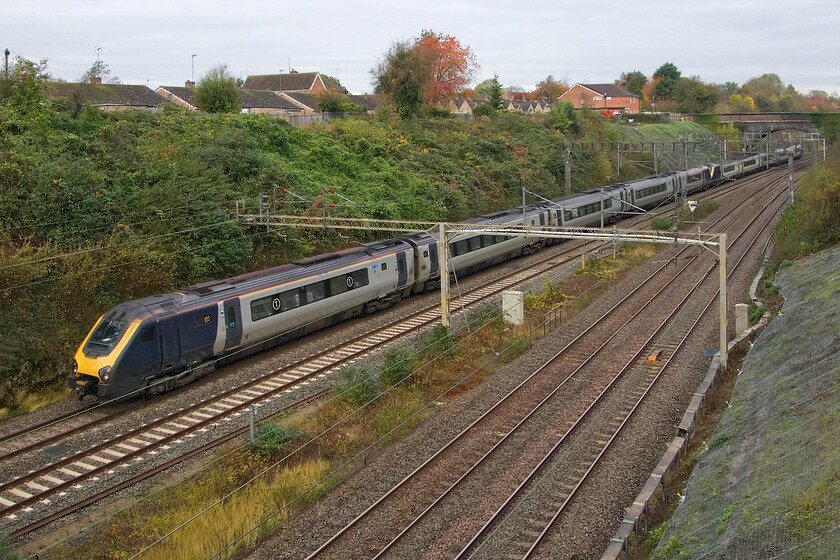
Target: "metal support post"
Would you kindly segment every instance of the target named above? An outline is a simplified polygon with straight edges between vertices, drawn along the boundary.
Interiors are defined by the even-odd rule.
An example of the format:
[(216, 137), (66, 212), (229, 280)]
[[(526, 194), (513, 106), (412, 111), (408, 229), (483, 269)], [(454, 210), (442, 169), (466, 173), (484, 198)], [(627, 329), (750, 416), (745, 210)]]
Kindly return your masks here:
[(439, 227), (439, 235), (438, 244), (440, 260), (441, 307), (441, 326), (448, 328), (450, 325), (450, 312), (449, 301), (450, 297), (449, 268), (449, 254), (446, 224), (440, 222)]
[(723, 156), (723, 160), (727, 160), (728, 158), (728, 141), (726, 137), (724, 137), (723, 144), (723, 152), (724, 150)]
[(522, 222), (523, 226), (527, 226), (526, 209), (526, 190), (524, 186), (522, 188)]
[(794, 165), (793, 154), (789, 152), (788, 155), (789, 186), (790, 204), (792, 205), (794, 202)]
[(656, 146), (656, 142), (653, 142), (653, 147), (654, 169), (654, 175), (658, 175), (658, 159)]
[(570, 196), (571, 194), (571, 149), (567, 147), (565, 157), (565, 190), (566, 196)]
[(813, 156), (814, 166), (816, 166), (818, 161), (817, 139), (812, 141), (813, 152)]
[(721, 372), (725, 372), (727, 368), (728, 351), (727, 346), (728, 342), (727, 331), (727, 293), (726, 289), (727, 283), (727, 274), (726, 255), (727, 249), (725, 233), (721, 233), (719, 237), (719, 268), (720, 276), (719, 299), (720, 337), (720, 360)]
[(823, 160), (825, 163), (826, 159), (826, 140), (824, 137), (822, 140), (823, 148), (822, 146), (823, 152)]
[(603, 228), (604, 226), (604, 190), (600, 188), (600, 227)]
[(249, 417), (250, 437), (250, 441), (255, 441), (255, 422), (256, 406), (252, 404), (249, 409)]
[(766, 169), (770, 170), (769, 169), (770, 165), (770, 142), (769, 133), (766, 137), (766, 156), (767, 154), (766, 163)]
[[(621, 141), (617, 141), (617, 175), (620, 175), (621, 169), (621, 163), (622, 145)], [(603, 223), (602, 226), (603, 228)]]
[(687, 141), (683, 138), (684, 152), (685, 166), (685, 170), (688, 170), (689, 166), (688, 159), (688, 145)]

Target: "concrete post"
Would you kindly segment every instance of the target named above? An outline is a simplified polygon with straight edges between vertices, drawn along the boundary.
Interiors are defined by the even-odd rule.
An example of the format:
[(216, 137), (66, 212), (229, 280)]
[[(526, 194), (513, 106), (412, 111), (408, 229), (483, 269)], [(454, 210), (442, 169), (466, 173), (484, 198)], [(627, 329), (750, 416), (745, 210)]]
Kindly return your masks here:
[(735, 328), (738, 335), (746, 331), (749, 327), (749, 304), (740, 303), (735, 305)]
[(502, 292), (502, 305), (504, 318), (507, 323), (513, 325), (522, 325), (524, 322), (524, 295), (523, 291), (507, 290)]
[(794, 204), (794, 163), (793, 154), (789, 152), (788, 155), (789, 186), (790, 205)]
[(571, 196), (571, 160), (570, 162), (571, 149), (567, 147), (565, 157), (565, 192), (566, 196)]

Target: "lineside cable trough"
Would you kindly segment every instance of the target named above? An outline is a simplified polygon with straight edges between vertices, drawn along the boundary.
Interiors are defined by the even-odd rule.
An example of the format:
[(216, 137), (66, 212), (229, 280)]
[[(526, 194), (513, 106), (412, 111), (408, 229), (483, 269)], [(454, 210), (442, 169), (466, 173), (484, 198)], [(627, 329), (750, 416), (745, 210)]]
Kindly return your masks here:
[[(726, 303), (727, 299), (726, 278), (726, 233), (715, 234), (697, 233), (692, 237), (684, 237), (675, 232), (648, 231), (613, 228), (608, 230), (597, 228), (570, 228), (551, 226), (505, 225), (483, 225), (455, 222), (436, 222), (359, 218), (330, 217), (327, 221), (324, 217), (240, 213), (240, 208), (244, 208), (244, 202), (236, 206), (238, 218), (248, 224), (279, 228), (284, 227), (346, 229), (370, 231), (375, 230), (408, 233), (426, 232), (438, 241), (441, 270), (450, 272), (449, 241), (460, 235), (488, 234), (510, 236), (535, 236), (547, 238), (597, 240), (617, 243), (621, 241), (681, 245), (694, 245), (707, 249), (718, 258), (720, 278), (719, 307), (721, 367), (725, 370), (727, 363), (727, 328)], [(445, 328), (450, 326), (450, 274), (441, 274), (441, 323)]]

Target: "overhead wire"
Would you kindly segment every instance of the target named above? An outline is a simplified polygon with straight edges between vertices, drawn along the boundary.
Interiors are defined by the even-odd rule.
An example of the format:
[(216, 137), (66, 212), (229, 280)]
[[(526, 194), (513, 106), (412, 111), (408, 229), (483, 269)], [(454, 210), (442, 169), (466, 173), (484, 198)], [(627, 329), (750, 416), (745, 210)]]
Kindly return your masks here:
[[(180, 219), (181, 219), (189, 216), (182, 214), (169, 217), (165, 217), (151, 220), (124, 223), (120, 222), (104, 226), (79, 229), (75, 229), (67, 233), (76, 234), (106, 230), (111, 230), (121, 226), (138, 226)], [(17, 241), (35, 238), (49, 238), (51, 234), (46, 233), (44, 234), (39, 234), (23, 235), (16, 237), (7, 238), (6, 241)], [(196, 217), (209, 215), (222, 208), (218, 208), (197, 214), (190, 214), (189, 217)], [(195, 208), (192, 206), (187, 207), (182, 207), (182, 209), (187, 208)], [(22, 227), (30, 227), (28, 226), (19, 226)]]
[(47, 257), (19, 262), (0, 266), (0, 270), (5, 270), (22, 266), (47, 262), (68, 257), (121, 247), (138, 244), (147, 241), (170, 237), (181, 234), (194, 232), (235, 222), (235, 219), (229, 219), (218, 223), (205, 225), (152, 236), (142, 237), (126, 242), (94, 247)]
[[(52, 276), (44, 279), (8, 287), (0, 289), (0, 293), (5, 293), (17, 289), (33, 286), (64, 279), (84, 276), (93, 273), (131, 265), (157, 258), (153, 255), (143, 257), (143, 258), (116, 264), (87, 270), (78, 272)], [(200, 245), (177, 250), (172, 250), (167, 254), (176, 254), (195, 251), (199, 249), (208, 247), (229, 241), (227, 239), (213, 241)], [(260, 231), (252, 234), (244, 235), (246, 239), (268, 233), (264, 231)]]

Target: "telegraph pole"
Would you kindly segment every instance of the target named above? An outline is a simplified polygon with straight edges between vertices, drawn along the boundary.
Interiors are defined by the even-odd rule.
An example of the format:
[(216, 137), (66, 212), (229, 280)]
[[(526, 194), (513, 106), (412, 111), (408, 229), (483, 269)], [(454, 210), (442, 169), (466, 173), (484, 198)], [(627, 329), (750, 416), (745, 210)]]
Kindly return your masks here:
[(567, 147), (565, 157), (565, 190), (566, 196), (570, 196), (571, 194), (571, 149)]
[(5, 77), (8, 81), (9, 75), (9, 61), (10, 51), (7, 47), (5, 50)]

